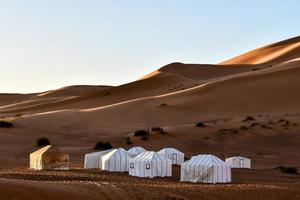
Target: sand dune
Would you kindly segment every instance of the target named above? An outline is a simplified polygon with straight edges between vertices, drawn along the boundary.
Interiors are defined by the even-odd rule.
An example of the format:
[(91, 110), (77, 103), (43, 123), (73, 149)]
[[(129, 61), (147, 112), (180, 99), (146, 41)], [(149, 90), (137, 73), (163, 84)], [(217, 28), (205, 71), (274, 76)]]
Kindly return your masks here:
[(293, 38), (276, 43), (257, 49), (254, 50), (236, 57), (226, 61), (225, 61), (219, 64), (223, 65), (247, 64), (270, 64), (268, 65), (276, 64), (300, 57), (300, 36)]

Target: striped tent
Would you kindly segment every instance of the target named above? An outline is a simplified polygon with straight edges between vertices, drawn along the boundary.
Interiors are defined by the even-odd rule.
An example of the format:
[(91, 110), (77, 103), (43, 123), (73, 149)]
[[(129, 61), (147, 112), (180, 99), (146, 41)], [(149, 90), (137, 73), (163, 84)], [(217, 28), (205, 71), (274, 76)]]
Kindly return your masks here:
[(162, 155), (152, 151), (147, 151), (138, 155), (131, 159), (130, 160), (129, 171), (129, 175), (141, 177), (151, 177), (149, 178), (159, 177), (172, 176), (172, 161)]
[(49, 145), (46, 146), (30, 154), (30, 167), (31, 169), (40, 170), (45, 169), (50, 170), (48, 169), (57, 170), (68, 170), (69, 168), (69, 154), (65, 153), (62, 152), (53, 146)]
[(133, 147), (129, 149), (128, 152), (129, 153), (133, 156), (139, 155), (139, 154), (148, 151), (142, 147)]
[(103, 155), (100, 161), (102, 171), (103, 170), (109, 171), (112, 172), (123, 172), (128, 171), (129, 165), (129, 160), (131, 157), (131, 156), (126, 150), (122, 148), (117, 148), (119, 149), (114, 149)]
[(101, 163), (101, 160), (103, 156), (107, 153), (111, 151), (112, 150), (104, 150), (106, 151), (95, 152), (87, 154), (85, 154), (84, 169), (101, 169), (102, 166), (98, 163)]
[(189, 160), (181, 164), (181, 175), (180, 180), (183, 181), (191, 182), (214, 183), (226, 183), (231, 182), (231, 169), (230, 165), (229, 165), (217, 157), (213, 155), (199, 155), (193, 157)]
[(251, 169), (251, 159), (245, 157), (239, 156), (233, 156), (235, 157), (226, 158), (225, 161), (227, 163), (233, 168), (244, 168)]
[(163, 149), (159, 151), (158, 150), (158, 154), (160, 154), (171, 160), (172, 160), (172, 164), (179, 165), (181, 165), (184, 161), (184, 153), (181, 152), (174, 148), (165, 148)]

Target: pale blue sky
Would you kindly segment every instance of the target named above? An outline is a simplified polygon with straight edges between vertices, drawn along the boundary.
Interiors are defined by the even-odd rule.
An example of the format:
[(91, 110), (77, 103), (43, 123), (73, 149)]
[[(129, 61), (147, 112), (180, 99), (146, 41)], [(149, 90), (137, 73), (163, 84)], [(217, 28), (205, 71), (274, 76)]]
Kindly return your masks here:
[(116, 85), (133, 81), (168, 63), (177, 61), (187, 63), (217, 63), (257, 47), (280, 40), (299, 35), (300, 31), (300, 3), (296, 0), (275, 1), (271, 0), (209, 0), (205, 1), (197, 0), (0, 0), (0, 67), (1, 83), (0, 92), (36, 92), (75, 84)]

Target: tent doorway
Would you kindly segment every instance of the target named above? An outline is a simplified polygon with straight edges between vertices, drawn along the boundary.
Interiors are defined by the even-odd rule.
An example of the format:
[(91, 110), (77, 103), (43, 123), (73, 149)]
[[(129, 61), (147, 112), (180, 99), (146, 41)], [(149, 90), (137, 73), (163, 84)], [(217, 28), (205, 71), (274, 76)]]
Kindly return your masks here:
[(245, 163), (244, 165), (244, 159), (240, 159), (240, 168), (244, 168)]

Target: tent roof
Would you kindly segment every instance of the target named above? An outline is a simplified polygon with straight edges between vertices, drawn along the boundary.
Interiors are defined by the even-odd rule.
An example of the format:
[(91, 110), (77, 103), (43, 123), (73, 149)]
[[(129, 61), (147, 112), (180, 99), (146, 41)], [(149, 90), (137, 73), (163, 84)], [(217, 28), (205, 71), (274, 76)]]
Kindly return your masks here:
[(193, 165), (211, 166), (218, 166), (225, 165), (227, 166), (228, 164), (217, 157), (213, 155), (201, 154), (200, 155), (194, 156), (189, 160), (182, 164)]
[(144, 152), (140, 154), (133, 158), (135, 160), (145, 160), (149, 161), (156, 160), (167, 160), (167, 158), (162, 155), (157, 153), (153, 151), (147, 151), (145, 152)]
[(129, 153), (138, 154), (148, 151), (142, 147), (138, 146), (139, 147), (133, 147), (128, 150)]
[(45, 153), (45, 152), (51, 150), (49, 149), (56, 151), (58, 151), (56, 148), (51, 145), (48, 145), (44, 147), (39, 149), (40, 150), (38, 150), (30, 154), (33, 155), (41, 155)]
[(130, 155), (126, 150), (122, 148), (117, 148), (119, 149), (113, 149), (109, 151), (109, 152), (104, 155), (104, 157), (110, 157), (117, 153), (121, 155), (123, 152), (123, 156), (125, 154), (131, 157), (131, 153)]
[(227, 159), (239, 158), (244, 159), (249, 159), (251, 158), (240, 156), (234, 156), (226, 158)]
[(180, 153), (184, 153), (174, 148), (164, 148), (159, 151), (157, 152), (160, 153), (167, 153), (165, 152), (171, 153), (175, 153), (179, 154)]
[(97, 156), (98, 155), (105, 154), (111, 151), (113, 149), (108, 149), (110, 150), (99, 151), (86, 154), (84, 155), (92, 155), (90, 156), (94, 155)]

